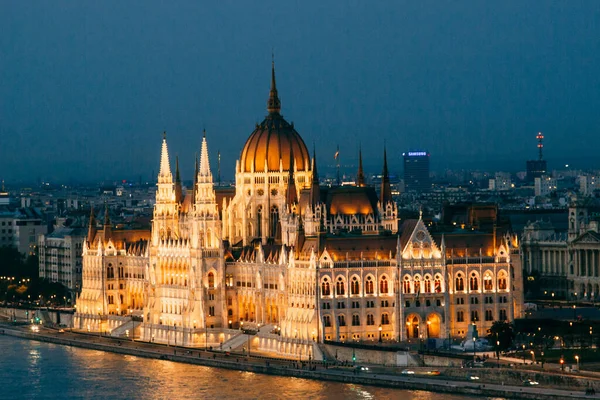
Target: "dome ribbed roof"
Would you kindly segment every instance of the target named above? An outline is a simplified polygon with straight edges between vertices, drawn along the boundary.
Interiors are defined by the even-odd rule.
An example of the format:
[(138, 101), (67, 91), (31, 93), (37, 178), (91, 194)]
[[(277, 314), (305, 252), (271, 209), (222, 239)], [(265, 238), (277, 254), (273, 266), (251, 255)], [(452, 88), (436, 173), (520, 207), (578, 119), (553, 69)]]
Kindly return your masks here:
[[(310, 167), (310, 158), (308, 150), (302, 138), (292, 125), (287, 122), (280, 113), (281, 105), (276, 88), (274, 64), (272, 70), (271, 88), (267, 107), (269, 114), (256, 128), (252, 133), (245, 144), (240, 157), (240, 164), (242, 172), (258, 172), (279, 171), (281, 162), (284, 171), (289, 171), (293, 166), (290, 155), (293, 154), (297, 170), (304, 170)], [(267, 166), (267, 171), (265, 171), (265, 161)]]
[[(297, 170), (303, 170), (310, 166), (310, 159), (307, 147), (298, 133), (281, 115), (275, 114), (271, 114), (261, 123), (256, 128), (247, 141), (241, 153), (240, 164), (243, 172), (249, 172), (253, 170), (257, 172), (279, 171), (280, 167), (280, 159), (284, 171), (288, 171), (294, 166), (291, 162), (291, 155), (293, 153)], [(268, 171), (265, 171), (265, 160), (267, 167)]]

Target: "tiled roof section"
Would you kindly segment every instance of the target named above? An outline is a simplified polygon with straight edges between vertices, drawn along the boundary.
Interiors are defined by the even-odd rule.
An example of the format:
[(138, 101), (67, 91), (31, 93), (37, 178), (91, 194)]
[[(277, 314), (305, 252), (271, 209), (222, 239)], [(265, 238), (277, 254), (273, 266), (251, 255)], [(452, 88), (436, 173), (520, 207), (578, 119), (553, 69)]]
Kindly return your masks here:
[(334, 261), (343, 260), (387, 260), (396, 256), (397, 236), (368, 236), (347, 237), (327, 237), (324, 241), (324, 247), (331, 256), (333, 257)]
[[(111, 239), (117, 250), (129, 250), (131, 247), (131, 245), (140, 242), (145, 242), (146, 244), (143, 246), (148, 246), (146, 245), (151, 236), (151, 230), (126, 230), (112, 229), (111, 232)], [(98, 230), (93, 241), (94, 244), (93, 247), (96, 247), (98, 240), (103, 239), (104, 237), (104, 230)]]
[[(400, 239), (401, 249), (404, 249), (418, 223), (418, 219), (406, 219), (400, 227)], [(436, 239), (436, 243), (440, 243), (437, 241)]]
[[(462, 257), (471, 256), (475, 257), (480, 255), (480, 249), (482, 256), (488, 256), (490, 257), (494, 255), (494, 233), (470, 232), (452, 232), (448, 233), (444, 233), (444, 238), (446, 246), (446, 257)], [(436, 243), (441, 243), (442, 233), (437, 233), (432, 235)], [(496, 248), (502, 243), (502, 236), (496, 233)]]
[(377, 213), (377, 208), (378, 198), (375, 189), (371, 187), (339, 186), (320, 191), (325, 193), (326, 203), (328, 214), (333, 215), (339, 214), (346, 215), (353, 215), (360, 214), (364, 215)]

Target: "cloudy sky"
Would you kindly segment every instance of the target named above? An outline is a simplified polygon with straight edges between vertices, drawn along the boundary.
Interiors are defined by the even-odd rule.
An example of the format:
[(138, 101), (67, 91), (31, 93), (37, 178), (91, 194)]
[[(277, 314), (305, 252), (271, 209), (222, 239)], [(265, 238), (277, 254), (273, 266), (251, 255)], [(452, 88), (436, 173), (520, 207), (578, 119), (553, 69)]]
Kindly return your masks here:
[(274, 48), (278, 85), (284, 117), (293, 122), (310, 148), (315, 142), (320, 165), (332, 164), (337, 143), (344, 163), (355, 164), (358, 146), (361, 142), (367, 169), (380, 170), (382, 147), (386, 141), (392, 170), (401, 171), (401, 152), (411, 149), (429, 149), (434, 168), (524, 169), (525, 159), (536, 157), (535, 133), (544, 131), (546, 154), (552, 169), (567, 162), (576, 167), (597, 167), (600, 131), (600, 1), (411, 1), (302, 1), (177, 1), (75, 1), (0, 1), (0, 177), (10, 182), (44, 179), (56, 180), (149, 179), (158, 169), (162, 131), (167, 130), (171, 156), (179, 155), (184, 179), (192, 179), (194, 153), (199, 151), (202, 129), (206, 129), (215, 174), (217, 150), (221, 152), (223, 178), (233, 177), (235, 162), (254, 125), (265, 117), (270, 75), (271, 52)]

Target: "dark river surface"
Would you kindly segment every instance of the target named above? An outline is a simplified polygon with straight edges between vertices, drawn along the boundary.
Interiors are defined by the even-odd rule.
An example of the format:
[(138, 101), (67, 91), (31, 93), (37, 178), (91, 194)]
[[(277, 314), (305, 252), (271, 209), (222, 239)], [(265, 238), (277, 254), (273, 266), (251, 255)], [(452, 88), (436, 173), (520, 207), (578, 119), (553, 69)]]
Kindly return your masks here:
[(364, 399), (441, 400), (474, 399), (469, 397), (420, 391), (411, 391), (266, 375), (156, 360), (25, 340), (0, 335), (0, 399), (223, 399)]

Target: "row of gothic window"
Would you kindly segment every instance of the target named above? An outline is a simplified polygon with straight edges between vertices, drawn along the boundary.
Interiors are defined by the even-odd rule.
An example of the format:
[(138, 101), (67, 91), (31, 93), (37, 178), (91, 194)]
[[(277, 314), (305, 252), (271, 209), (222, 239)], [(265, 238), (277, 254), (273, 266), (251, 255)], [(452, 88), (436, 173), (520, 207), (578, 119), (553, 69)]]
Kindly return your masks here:
[[(390, 323), (389, 314), (384, 312), (381, 316), (381, 325), (389, 325)], [(338, 326), (346, 326), (346, 316), (340, 313), (337, 317)], [(357, 314), (352, 314), (352, 326), (361, 326), (360, 320), (360, 316)], [(375, 325), (375, 318), (373, 314), (367, 314), (366, 319), (367, 325), (370, 326)], [(327, 327), (331, 327), (331, 316), (325, 315), (323, 318), (324, 326)]]
[[(335, 295), (346, 295), (346, 285), (345, 281), (342, 277), (338, 277), (335, 283)], [(322, 296), (328, 296), (332, 294), (332, 285), (330, 282), (328, 276), (322, 279), (321, 290)], [(350, 294), (355, 295), (360, 294), (360, 283), (358, 277), (353, 276), (350, 283)], [(387, 276), (382, 276), (379, 282), (379, 293), (384, 294), (389, 293), (389, 286)], [(364, 285), (365, 289), (365, 294), (374, 294), (374, 281), (372, 277), (368, 276), (365, 281)]]

